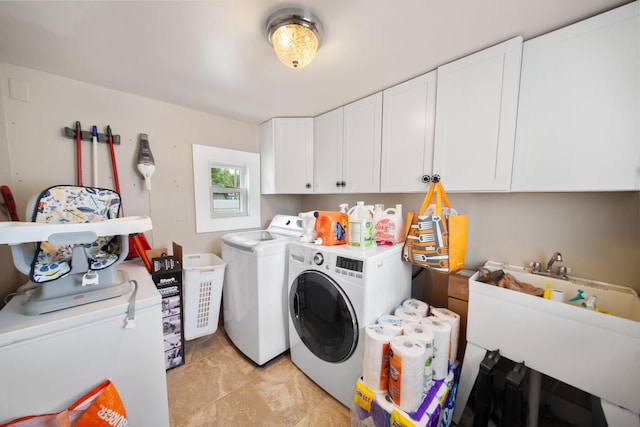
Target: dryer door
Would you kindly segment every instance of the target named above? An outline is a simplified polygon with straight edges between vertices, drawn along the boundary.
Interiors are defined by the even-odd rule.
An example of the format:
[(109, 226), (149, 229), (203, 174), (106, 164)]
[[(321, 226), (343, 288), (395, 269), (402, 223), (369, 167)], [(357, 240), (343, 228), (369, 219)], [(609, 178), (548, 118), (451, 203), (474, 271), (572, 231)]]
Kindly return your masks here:
[(348, 359), (354, 353), (358, 340), (358, 324), (355, 311), (347, 296), (335, 280), (321, 272), (313, 270), (307, 270), (298, 275), (292, 284), (289, 296), (289, 309), (292, 322), (302, 341), (311, 352), (319, 358), (328, 362), (341, 362)]

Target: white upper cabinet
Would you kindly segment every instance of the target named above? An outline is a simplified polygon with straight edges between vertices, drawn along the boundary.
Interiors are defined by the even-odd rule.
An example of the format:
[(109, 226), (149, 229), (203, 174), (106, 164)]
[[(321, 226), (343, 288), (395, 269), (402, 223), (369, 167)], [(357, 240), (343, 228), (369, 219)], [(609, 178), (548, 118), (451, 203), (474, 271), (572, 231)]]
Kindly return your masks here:
[(380, 192), (380, 160), (382, 116), (382, 92), (375, 94), (316, 117), (314, 121), (314, 185), (314, 193), (357, 193)]
[(325, 113), (314, 118), (314, 193), (337, 193), (342, 192), (342, 171), (343, 157), (342, 153), (343, 145), (343, 107)]
[(313, 118), (274, 118), (264, 123), (259, 126), (259, 135), (261, 159), (261, 194), (309, 194), (313, 192)]
[(438, 67), (435, 137), (433, 173), (441, 176), (445, 189), (452, 191), (509, 191), (511, 182), (522, 47), (522, 37), (517, 37), (445, 65)]
[(427, 190), (429, 185), (424, 178), (432, 174), (436, 97), (436, 79), (437, 71), (433, 71), (385, 90), (383, 94), (383, 112), (380, 191), (384, 193), (397, 192), (423, 192)]
[(640, 189), (640, 46), (638, 2), (634, 2), (605, 13), (528, 41), (524, 45), (521, 90), (512, 186), (512, 191), (603, 191)]

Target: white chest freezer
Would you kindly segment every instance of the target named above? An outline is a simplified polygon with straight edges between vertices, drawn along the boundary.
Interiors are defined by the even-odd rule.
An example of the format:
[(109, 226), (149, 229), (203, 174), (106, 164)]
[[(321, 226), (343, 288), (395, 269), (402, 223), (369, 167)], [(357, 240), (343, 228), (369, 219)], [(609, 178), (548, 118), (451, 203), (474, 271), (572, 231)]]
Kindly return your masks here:
[(169, 427), (169, 421), (162, 327), (161, 298), (146, 269), (139, 260), (123, 262), (117, 267), (138, 283), (135, 299), (135, 328), (125, 328), (131, 293), (115, 298), (36, 316), (23, 315), (21, 304), (26, 300), (25, 296), (14, 297), (0, 312), (0, 423), (22, 416), (62, 411), (106, 379), (110, 379), (118, 391), (127, 412), (129, 425)]

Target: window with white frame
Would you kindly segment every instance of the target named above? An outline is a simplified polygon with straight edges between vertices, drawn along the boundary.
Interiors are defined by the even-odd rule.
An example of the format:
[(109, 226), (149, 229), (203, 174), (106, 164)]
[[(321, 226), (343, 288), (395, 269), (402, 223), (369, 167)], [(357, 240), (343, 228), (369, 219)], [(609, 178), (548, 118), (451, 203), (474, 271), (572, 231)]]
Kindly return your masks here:
[(260, 182), (259, 157), (258, 153), (252, 153), (193, 144), (194, 183), (196, 218), (196, 233), (260, 227)]

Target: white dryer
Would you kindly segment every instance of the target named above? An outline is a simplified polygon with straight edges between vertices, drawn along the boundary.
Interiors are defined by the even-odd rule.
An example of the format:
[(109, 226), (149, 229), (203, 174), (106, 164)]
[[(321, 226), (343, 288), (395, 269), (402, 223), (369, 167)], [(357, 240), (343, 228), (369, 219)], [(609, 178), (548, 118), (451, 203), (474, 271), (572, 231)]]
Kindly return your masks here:
[(362, 373), (364, 329), (367, 325), (374, 323), (380, 315), (391, 313), (394, 308), (411, 296), (411, 265), (401, 260), (401, 245), (360, 250), (356, 250), (343, 246), (320, 246), (298, 242), (289, 244), (289, 332), (291, 359), (308, 377), (346, 406), (351, 407), (355, 383)]
[(287, 269), (286, 246), (290, 241), (299, 241), (302, 233), (302, 219), (297, 216), (276, 215), (266, 230), (240, 232), (228, 234), (222, 237), (221, 256), (227, 263), (223, 288), (223, 314), (225, 331), (237, 348), (256, 363), (262, 365), (289, 348), (288, 331), (287, 292)]

